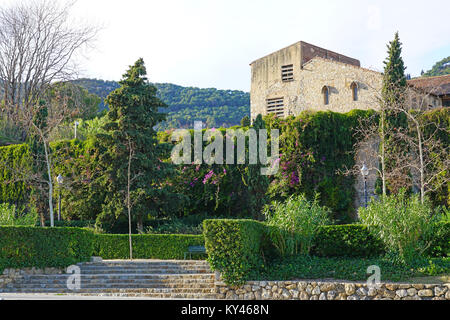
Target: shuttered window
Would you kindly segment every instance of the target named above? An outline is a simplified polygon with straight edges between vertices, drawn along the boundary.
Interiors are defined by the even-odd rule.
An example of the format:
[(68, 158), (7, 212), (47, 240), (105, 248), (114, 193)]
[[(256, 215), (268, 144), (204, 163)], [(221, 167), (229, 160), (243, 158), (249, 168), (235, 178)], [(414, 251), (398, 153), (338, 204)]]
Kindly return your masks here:
[(276, 114), (277, 117), (284, 117), (284, 100), (281, 96), (281, 98), (276, 98), (268, 99), (266, 100), (267, 104), (267, 114), (272, 114), (272, 113)]
[(294, 79), (293, 69), (293, 65), (291, 63), (290, 65), (286, 65), (281, 67), (281, 73), (282, 81), (285, 82), (293, 81)]

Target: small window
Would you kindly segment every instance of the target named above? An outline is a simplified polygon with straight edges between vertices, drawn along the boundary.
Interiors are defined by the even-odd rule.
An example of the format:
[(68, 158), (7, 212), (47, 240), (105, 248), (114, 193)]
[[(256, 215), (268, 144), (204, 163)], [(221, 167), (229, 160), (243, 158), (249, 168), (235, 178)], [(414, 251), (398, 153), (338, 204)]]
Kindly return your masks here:
[(328, 86), (325, 86), (322, 88), (322, 92), (324, 101), (324, 105), (328, 105), (329, 103), (329, 90)]
[(358, 101), (358, 86), (356, 82), (352, 82), (352, 83), (350, 87), (352, 91), (352, 95), (353, 101)]
[(289, 64), (291, 65), (286, 65), (281, 67), (281, 73), (282, 81), (285, 82), (293, 81), (294, 79), (293, 68), (293, 64)]
[(274, 114), (278, 117), (284, 117), (284, 98), (282, 97), (280, 98), (276, 98), (268, 99), (266, 100), (267, 104), (267, 114)]

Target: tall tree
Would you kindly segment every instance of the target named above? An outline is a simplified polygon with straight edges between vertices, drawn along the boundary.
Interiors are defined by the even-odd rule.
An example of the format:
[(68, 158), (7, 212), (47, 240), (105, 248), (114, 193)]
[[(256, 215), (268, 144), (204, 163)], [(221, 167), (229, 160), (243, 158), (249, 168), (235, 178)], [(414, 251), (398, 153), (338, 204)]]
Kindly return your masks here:
[(0, 8), (0, 86), (3, 93), (2, 102), (2, 110), (8, 117), (10, 121), (16, 121), (20, 110), (32, 108), (42, 98), (51, 83), (68, 79), (74, 75), (76, 71), (73, 57), (81, 49), (85, 48), (91, 44), (97, 32), (97, 28), (86, 24), (81, 25), (69, 20), (72, 3), (61, 5), (58, 1), (44, 0), (26, 2), (22, 1), (8, 7)]
[(380, 154), (382, 177), (382, 191), (385, 196), (387, 192), (387, 171), (391, 171), (389, 167), (395, 165), (389, 159), (399, 151), (394, 138), (389, 133), (393, 128), (400, 127), (406, 127), (407, 123), (405, 116), (397, 111), (395, 106), (403, 104), (404, 94), (407, 87), (407, 82), (405, 74), (406, 67), (401, 56), (402, 50), (398, 32), (396, 32), (393, 40), (387, 45), (388, 55), (384, 63), (383, 81), (380, 105), (381, 112), (379, 128), (380, 136)]
[(107, 122), (104, 127), (106, 134), (98, 134), (98, 140), (104, 151), (100, 161), (105, 169), (104, 182), (108, 193), (100, 219), (123, 216), (132, 207), (132, 215), (137, 224), (138, 231), (143, 233), (143, 220), (146, 215), (158, 212), (158, 204), (166, 191), (161, 183), (171, 170), (170, 164), (164, 162), (160, 159), (167, 159), (170, 150), (166, 145), (158, 143), (155, 126), (165, 119), (165, 114), (158, 112), (159, 108), (167, 107), (164, 103), (156, 97), (156, 88), (147, 81), (146, 70), (143, 59), (138, 59), (123, 76), (119, 88), (115, 90), (107, 97), (106, 102), (109, 106), (109, 111), (107, 115)]

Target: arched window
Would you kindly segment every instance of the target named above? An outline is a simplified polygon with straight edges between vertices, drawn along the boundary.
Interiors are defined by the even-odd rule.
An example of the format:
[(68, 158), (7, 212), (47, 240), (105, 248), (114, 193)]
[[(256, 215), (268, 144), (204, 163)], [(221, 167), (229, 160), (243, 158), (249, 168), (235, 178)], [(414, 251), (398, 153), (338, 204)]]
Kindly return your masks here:
[(329, 90), (328, 86), (325, 86), (322, 88), (322, 92), (324, 101), (324, 105), (328, 105), (329, 103)]
[(358, 86), (356, 82), (352, 82), (352, 85), (351, 83), (350, 87), (352, 91), (352, 95), (353, 101), (358, 101)]

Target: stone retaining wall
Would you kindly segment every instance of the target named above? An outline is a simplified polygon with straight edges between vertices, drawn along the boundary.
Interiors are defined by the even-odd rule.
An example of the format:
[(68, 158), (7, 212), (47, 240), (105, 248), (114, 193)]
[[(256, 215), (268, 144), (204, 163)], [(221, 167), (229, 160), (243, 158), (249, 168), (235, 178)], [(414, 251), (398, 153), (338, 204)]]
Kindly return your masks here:
[(216, 282), (216, 293), (218, 299), (241, 300), (450, 300), (450, 283), (442, 284), (412, 284), (382, 283), (376, 288), (372, 287), (368, 287), (366, 283), (350, 282), (319, 282), (311, 280), (312, 281), (252, 281), (248, 282), (243, 286), (236, 288), (228, 287), (222, 282)]
[(45, 275), (60, 274), (65, 273), (65, 269), (46, 267), (48, 268), (38, 268), (32, 267), (34, 268), (28, 268), (18, 269), (10, 268), (4, 269), (3, 273), (0, 276), (0, 288), (6, 287), (8, 284), (25, 275), (34, 275), (32, 274), (41, 275)]

